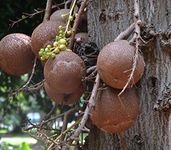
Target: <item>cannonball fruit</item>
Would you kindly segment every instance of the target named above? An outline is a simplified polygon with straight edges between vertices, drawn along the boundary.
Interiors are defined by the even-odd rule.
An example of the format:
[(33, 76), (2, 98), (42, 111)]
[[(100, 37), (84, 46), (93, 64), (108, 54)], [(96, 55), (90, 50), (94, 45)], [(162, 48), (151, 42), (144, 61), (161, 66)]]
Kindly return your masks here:
[(50, 21), (58, 21), (66, 23), (68, 21), (68, 17), (69, 15), (70, 9), (62, 9), (55, 11), (50, 17)]
[(105, 132), (110, 133), (120, 133), (125, 131), (132, 126), (136, 119), (139, 113), (139, 109), (138, 98), (135, 90), (131, 88), (128, 89), (121, 95), (120, 100), (118, 96), (120, 90), (111, 88), (112, 87), (107, 87), (107, 88), (100, 92), (100, 91), (97, 93), (96, 102), (95, 108), (92, 109), (90, 117), (94, 125), (95, 125), (100, 129)]
[(57, 93), (57, 91), (56, 91), (52, 88), (50, 88), (48, 84), (45, 82), (44, 85), (45, 90), (48, 96), (54, 101), (58, 104), (65, 105), (73, 104), (77, 102), (77, 100), (78, 102), (83, 92), (83, 87), (82, 85), (72, 93), (68, 94), (64, 93)]
[(34, 63), (34, 57), (35, 57), (31, 49), (31, 41), (30, 37), (24, 34), (20, 33), (15, 33), (5, 36), (0, 42), (0, 65), (2, 70), (11, 75), (17, 75), (15, 76), (22, 75), (29, 72), (32, 68)]
[(64, 93), (69, 94), (74, 92), (82, 84), (82, 80), (84, 76), (85, 72), (85, 66), (83, 60), (76, 54), (71, 51), (63, 51), (56, 55), (57, 56), (53, 59), (48, 59), (44, 67), (44, 76), (47, 84), (52, 88), (58, 93)]
[[(50, 17), (50, 21), (55, 21), (62, 22), (66, 24), (67, 23), (70, 10), (71, 9), (62, 9), (58, 10), (53, 13), (52, 14)], [(80, 21), (78, 25), (77, 32), (87, 32), (88, 28), (87, 30), (87, 11), (84, 11), (81, 16)]]
[(31, 39), (31, 43), (32, 49), (36, 56), (39, 58), (39, 54), (38, 53), (41, 48), (45, 46), (45, 44), (54, 40), (56, 36), (58, 28), (58, 26), (63, 25), (63, 23), (58, 21), (45, 21), (47, 22), (43, 22), (35, 28), (32, 34)]
[[(120, 40), (120, 41), (113, 42), (108, 44), (100, 51), (97, 61), (97, 69), (101, 79), (108, 85), (114, 88), (121, 89), (124, 87), (127, 82), (132, 69), (134, 56), (135, 52), (135, 47), (130, 45), (128, 41), (124, 40)], [(133, 77), (129, 85), (130, 86), (138, 82), (140, 79), (144, 71), (144, 67), (145, 65), (143, 57), (142, 58), (141, 54), (138, 54), (138, 59), (137, 64)]]

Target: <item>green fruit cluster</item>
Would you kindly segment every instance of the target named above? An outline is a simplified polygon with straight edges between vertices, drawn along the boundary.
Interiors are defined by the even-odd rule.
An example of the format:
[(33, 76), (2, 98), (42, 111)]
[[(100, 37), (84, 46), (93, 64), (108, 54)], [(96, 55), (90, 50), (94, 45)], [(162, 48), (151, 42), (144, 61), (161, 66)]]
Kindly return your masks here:
[(72, 50), (68, 49), (69, 37), (71, 36), (72, 32), (73, 31), (69, 30), (65, 33), (64, 31), (65, 27), (64, 28), (61, 24), (58, 28), (58, 33), (55, 39), (55, 40), (52, 45), (48, 44), (45, 48), (41, 48), (39, 51), (39, 55), (42, 61), (46, 60), (51, 57), (51, 58), (55, 58), (56, 54), (57, 54), (61, 51), (70, 51)]

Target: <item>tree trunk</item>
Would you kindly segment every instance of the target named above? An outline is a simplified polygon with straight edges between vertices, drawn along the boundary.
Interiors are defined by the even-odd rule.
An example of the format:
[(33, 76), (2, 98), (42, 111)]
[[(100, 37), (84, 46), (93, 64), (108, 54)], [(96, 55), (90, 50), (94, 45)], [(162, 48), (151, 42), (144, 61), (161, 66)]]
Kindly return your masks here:
[[(169, 147), (169, 143), (171, 144), (171, 115), (169, 123), (169, 118), (170, 110), (164, 111), (155, 111), (154, 107), (156, 100), (161, 99), (165, 102), (164, 93), (166, 87), (171, 81), (171, 60), (169, 54), (162, 49), (160, 44), (161, 40), (158, 36), (154, 42), (153, 46), (147, 48), (142, 51), (146, 64), (145, 71), (143, 77), (137, 87), (140, 98), (140, 106), (141, 112), (134, 126), (125, 133), (124, 136), (128, 150), (171, 150), (171, 145)], [(89, 30), (90, 40), (94, 42), (98, 45), (100, 49), (109, 42), (113, 41), (116, 36), (130, 25), (133, 21), (133, 12), (134, 0), (91, 0), (89, 4), (88, 20), (89, 22), (88, 26)], [(164, 32), (169, 29), (169, 26), (171, 26), (171, 0), (140, 0), (140, 13), (142, 21), (149, 25), (153, 25), (155, 30), (158, 32)], [(109, 150), (122, 149), (122, 144), (119, 144), (121, 140), (120, 136), (108, 134), (106, 134), (94, 127), (91, 131), (89, 138), (89, 150)], [(166, 90), (169, 91), (170, 87)]]

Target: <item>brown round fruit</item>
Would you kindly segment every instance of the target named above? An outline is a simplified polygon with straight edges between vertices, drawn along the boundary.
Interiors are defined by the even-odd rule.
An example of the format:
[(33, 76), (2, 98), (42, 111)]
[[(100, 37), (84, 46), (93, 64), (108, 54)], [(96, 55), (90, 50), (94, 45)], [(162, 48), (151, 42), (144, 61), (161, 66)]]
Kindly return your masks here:
[(49, 86), (45, 81), (44, 84), (44, 88), (47, 94), (52, 100), (61, 102), (63, 97), (62, 98), (62, 94), (57, 93), (54, 89), (49, 87)]
[(47, 22), (42, 22), (40, 25), (35, 28), (33, 32), (31, 37), (31, 41), (32, 49), (36, 56), (39, 58), (39, 54), (38, 53), (41, 47), (42, 48), (46, 43), (50, 42), (55, 39), (56, 33), (57, 35), (58, 26), (63, 25), (63, 23), (61, 22), (49, 21), (45, 21)]
[[(100, 52), (98, 57), (97, 64), (97, 69), (99, 73), (102, 80), (108, 85), (114, 88), (122, 89), (124, 87), (128, 80), (132, 68), (135, 50), (135, 47), (130, 45), (128, 41), (124, 40), (120, 40), (120, 41), (110, 43), (104, 47), (103, 48)], [(144, 71), (144, 67), (145, 65), (143, 57), (142, 58), (141, 54), (138, 54), (138, 59), (136, 68), (134, 73), (133, 78), (130, 83), (129, 86), (131, 86), (139, 81)]]
[(49, 86), (59, 93), (64, 93), (69, 94), (75, 91), (80, 86), (82, 82), (82, 78), (84, 77), (85, 72), (85, 68), (83, 60), (76, 54), (71, 51), (63, 51), (56, 55), (57, 56), (53, 59), (48, 59), (45, 65), (44, 70), (44, 76), (46, 81)]
[(54, 101), (58, 104), (65, 105), (73, 104), (77, 102), (77, 100), (78, 102), (83, 92), (83, 87), (82, 85), (72, 93), (71, 94), (57, 93), (54, 89), (49, 87), (47, 83), (45, 81), (44, 86), (45, 90), (48, 96)]
[(2, 70), (11, 75), (15, 75), (18, 76), (27, 73), (32, 69), (34, 62), (34, 57), (35, 57), (31, 49), (31, 42), (30, 37), (24, 34), (20, 33), (14, 33), (6, 36), (0, 41), (0, 65)]
[[(61, 9), (56, 11), (51, 15), (50, 20), (51, 21), (59, 21), (65, 23), (67, 23), (68, 22), (68, 18), (70, 10), (71, 9)], [(84, 11), (81, 16), (80, 21), (80, 23), (78, 25), (77, 32), (86, 32), (88, 31), (87, 26), (87, 11)]]
[(65, 23), (68, 21), (68, 17), (69, 15), (70, 9), (62, 9), (55, 11), (50, 17), (50, 21), (60, 21), (61, 23), (61, 21)]
[(94, 109), (92, 109), (91, 114), (90, 116), (93, 123), (94, 124), (99, 128), (104, 131), (108, 133), (120, 133), (125, 131), (132, 126), (136, 119), (139, 113), (139, 110), (138, 97), (136, 93), (135, 89), (128, 89), (122, 94), (120, 100), (118, 97), (120, 90), (116, 90), (109, 87), (107, 87), (107, 88), (97, 94), (96, 104)]

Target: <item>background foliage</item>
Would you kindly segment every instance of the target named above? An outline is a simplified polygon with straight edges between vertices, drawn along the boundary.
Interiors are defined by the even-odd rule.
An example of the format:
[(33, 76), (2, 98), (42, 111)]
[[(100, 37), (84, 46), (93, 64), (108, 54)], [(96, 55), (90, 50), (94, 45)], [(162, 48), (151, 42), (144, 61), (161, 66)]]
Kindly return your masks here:
[[(20, 77), (16, 77), (8, 75), (0, 69), (0, 124), (13, 125), (14, 127), (22, 124), (22, 122), (23, 122), (27, 112), (32, 111), (44, 111), (45, 113), (49, 111), (52, 106), (52, 102), (49, 99), (44, 92), (44, 90), (40, 90), (39, 92), (35, 93), (24, 93), (20, 92), (15, 96), (10, 96), (9, 93), (23, 85), (27, 80), (29, 75), (24, 75)], [(10, 33), (14, 33), (17, 32), (24, 33), (30, 36), (31, 36), (32, 32), (37, 25), (41, 22), (44, 14), (42, 13), (31, 18), (25, 19), (25, 20), (14, 25), (13, 27), (11, 26), (12, 22), (11, 20), (15, 21), (24, 17), (23, 13), (33, 13), (35, 9), (40, 10), (44, 9), (46, 4), (46, 0), (10, 0), (0, 0), (0, 39), (1, 39), (6, 35)], [(32, 84), (40, 82), (43, 78), (42, 71), (42, 67), (40, 62), (38, 62), (34, 78), (33, 79)]]

